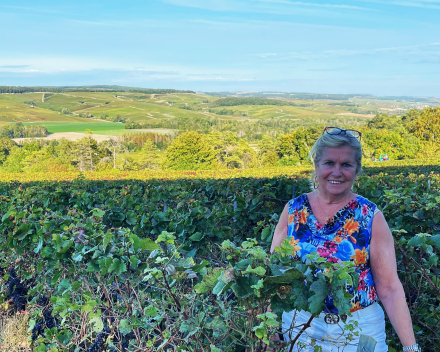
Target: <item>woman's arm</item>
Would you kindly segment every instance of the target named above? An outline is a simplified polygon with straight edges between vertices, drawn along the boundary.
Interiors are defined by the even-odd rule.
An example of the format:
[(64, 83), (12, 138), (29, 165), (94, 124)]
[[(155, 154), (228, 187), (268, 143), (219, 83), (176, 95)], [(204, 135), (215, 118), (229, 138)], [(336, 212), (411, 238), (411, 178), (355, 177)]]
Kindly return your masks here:
[[(271, 254), (273, 252), (275, 248), (281, 246), (282, 241), (287, 237), (288, 210), (288, 205), (287, 203), (281, 214), (277, 225), (275, 229), (273, 238), (270, 250)], [(277, 333), (276, 335), (272, 337), (271, 341), (275, 342), (280, 340), (280, 339)], [(267, 351), (273, 351), (273, 349), (269, 347), (267, 347)], [(270, 306), (269, 304), (267, 311), (271, 312)]]
[(288, 203), (284, 208), (283, 212), (282, 212), (277, 225), (275, 229), (273, 239), (270, 250), (271, 254), (273, 252), (275, 248), (281, 246), (282, 241), (287, 238), (287, 234), (288, 214)]
[(394, 240), (382, 212), (380, 212), (374, 216), (372, 228), (372, 237), (370, 245), (370, 258), (371, 268), (378, 296), (382, 303), (393, 326), (398, 335), (403, 346), (408, 346), (416, 344), (410, 315), (402, 285), (397, 274), (397, 268), (394, 245)]

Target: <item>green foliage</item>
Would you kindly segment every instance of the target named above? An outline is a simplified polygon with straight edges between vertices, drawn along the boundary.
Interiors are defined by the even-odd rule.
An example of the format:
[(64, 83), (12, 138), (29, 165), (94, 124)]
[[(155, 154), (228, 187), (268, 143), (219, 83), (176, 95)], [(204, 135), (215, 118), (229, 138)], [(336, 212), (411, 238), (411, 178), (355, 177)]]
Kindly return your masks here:
[(47, 128), (41, 125), (24, 125), (20, 122), (12, 125), (0, 126), (0, 137), (15, 138), (23, 138), (42, 137), (46, 137), (48, 133)]
[(5, 137), (1, 137), (0, 140), (0, 165), (3, 164), (9, 155), (11, 150), (15, 147), (17, 146), (16, 143), (9, 138)]
[(177, 137), (168, 148), (166, 154), (166, 166), (171, 169), (178, 170), (195, 170), (212, 169), (217, 163), (216, 153), (213, 147), (208, 142), (204, 136), (196, 132), (185, 132)]
[(396, 131), (381, 129), (377, 130), (371, 129), (366, 129), (362, 131), (363, 157), (370, 159), (379, 159), (380, 154), (386, 153), (391, 160), (398, 160), (408, 158), (413, 158), (420, 151), (421, 143), (414, 135), (412, 135), (405, 131), (401, 133)]
[[(319, 313), (326, 293), (333, 291), (337, 307), (345, 313), (349, 308), (344, 290), (346, 282), (356, 285), (358, 279), (348, 263), (339, 267), (313, 255), (305, 265), (291, 259), (292, 247), (286, 242), (272, 255), (267, 252), (278, 216), (286, 202), (293, 196), (309, 191), (308, 176), (211, 180), (88, 181), (81, 179), (70, 182), (0, 183), (0, 260), (3, 268), (15, 263), (19, 276), (29, 279), (29, 299), (34, 322), (38, 320), (43, 309), (36, 301), (37, 294), (46, 293), (61, 331), (47, 331), (34, 344), (35, 350), (46, 343), (61, 350), (68, 350), (83, 342), (89, 346), (102, 324), (112, 329), (112, 337), (109, 342), (118, 345), (115, 336), (130, 342), (130, 351), (142, 348), (147, 351), (156, 351), (168, 344), (185, 347), (190, 351), (221, 349), (225, 351), (256, 351), (266, 345), (278, 328), (282, 312), (296, 308)], [(436, 325), (438, 321), (439, 280), (437, 268), (440, 245), (440, 222), (438, 205), (440, 200), (439, 175), (426, 172), (433, 166), (367, 168), (355, 183), (355, 191), (379, 205), (395, 235), (399, 273), (406, 293), (419, 343), (426, 348), (438, 349)], [(390, 347), (397, 349), (399, 342), (391, 327), (387, 325)], [(267, 312), (268, 302), (277, 318)], [(6, 299), (5, 284), (1, 295)]]
[(409, 129), (414, 135), (422, 140), (426, 141), (430, 141), (439, 144), (440, 130), (440, 107), (435, 108), (427, 108), (423, 109), (419, 117), (413, 120), (409, 125)]
[(318, 137), (322, 134), (323, 128), (318, 126), (316, 127), (304, 128), (298, 129), (293, 132), (289, 134), (286, 134), (280, 137), (277, 142), (277, 151), (280, 157), (288, 157), (301, 160), (304, 160), (308, 157), (310, 150)]
[(383, 129), (390, 130), (394, 130), (403, 127), (402, 122), (402, 117), (394, 115), (390, 116), (386, 114), (377, 114), (374, 118), (370, 120), (367, 124), (368, 128), (380, 130)]

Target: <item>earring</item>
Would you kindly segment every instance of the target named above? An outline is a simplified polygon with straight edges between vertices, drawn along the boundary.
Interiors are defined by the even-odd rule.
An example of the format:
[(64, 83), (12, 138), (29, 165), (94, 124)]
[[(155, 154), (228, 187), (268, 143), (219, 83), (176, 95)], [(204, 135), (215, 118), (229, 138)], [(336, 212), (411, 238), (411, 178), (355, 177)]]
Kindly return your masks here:
[(319, 182), (317, 182), (317, 177), (315, 174), (313, 181), (313, 188), (316, 189), (319, 187)]

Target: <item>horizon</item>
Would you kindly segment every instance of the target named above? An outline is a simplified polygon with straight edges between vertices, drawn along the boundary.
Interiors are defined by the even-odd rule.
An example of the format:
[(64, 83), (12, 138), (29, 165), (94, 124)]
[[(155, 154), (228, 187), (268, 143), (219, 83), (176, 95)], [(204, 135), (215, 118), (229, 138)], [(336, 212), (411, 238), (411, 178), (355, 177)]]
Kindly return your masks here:
[(12, 0), (4, 0), (0, 6), (0, 41), (2, 45), (0, 60), (0, 85), (17, 86), (68, 86), (115, 85), (145, 88), (193, 90), (199, 92), (310, 92), (314, 94), (353, 94), (398, 97), (440, 97), (440, 25), (438, 18), (440, 11), (440, 0), (387, 0), (323, 1), (305, 2), (282, 0), (152, 0), (145, 4), (138, 0), (133, 0), (123, 3), (99, 0), (91, 4), (81, 0), (75, 2), (47, 0), (43, 1), (21, 0), (19, 7)]
[[(418, 96), (408, 95), (376, 95), (369, 93), (358, 93), (360, 92), (352, 93), (339, 93), (317, 92), (285, 91), (277, 90), (279, 91), (260, 91), (256, 90), (252, 91), (248, 90), (224, 91), (192, 91), (189, 89), (182, 89), (178, 94), (185, 94), (184, 90), (192, 92), (185, 92), (191, 94), (233, 94), (253, 94), (257, 93), (270, 94), (293, 94), (327, 95), (331, 96), (336, 95), (352, 95), (355, 97), (363, 97), (394, 98), (425, 98), (440, 99), (440, 96), (431, 95), (433, 96), (423, 95)], [(160, 88), (147, 86), (149, 87), (132, 86), (104, 85), (94, 84), (96, 85), (79, 85), (75, 86), (65, 85), (22, 85), (18, 86), (10, 85), (5, 85), (2, 87), (21, 88), (19, 87), (28, 88), (49, 88), (66, 90), (73, 89), (89, 89), (91, 90), (96, 89), (120, 91), (142, 89), (149, 90), (172, 90), (175, 88), (168, 87)], [(28, 92), (23, 93), (13, 93), (16, 94), (27, 94)], [(121, 87), (121, 90), (117, 89)], [(32, 92), (28, 93), (32, 95)]]

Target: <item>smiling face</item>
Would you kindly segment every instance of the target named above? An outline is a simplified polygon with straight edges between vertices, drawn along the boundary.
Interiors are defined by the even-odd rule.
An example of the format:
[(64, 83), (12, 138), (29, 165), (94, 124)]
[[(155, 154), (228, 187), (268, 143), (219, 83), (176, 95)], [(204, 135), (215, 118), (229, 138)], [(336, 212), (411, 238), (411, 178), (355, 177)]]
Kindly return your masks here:
[(330, 196), (339, 196), (344, 197), (351, 192), (351, 188), (356, 178), (356, 171), (357, 165), (355, 157), (355, 152), (353, 148), (348, 146), (338, 148), (328, 147), (323, 150), (321, 158), (315, 166), (315, 170), (319, 185), (319, 190)]

